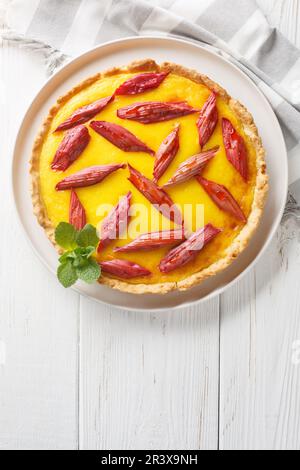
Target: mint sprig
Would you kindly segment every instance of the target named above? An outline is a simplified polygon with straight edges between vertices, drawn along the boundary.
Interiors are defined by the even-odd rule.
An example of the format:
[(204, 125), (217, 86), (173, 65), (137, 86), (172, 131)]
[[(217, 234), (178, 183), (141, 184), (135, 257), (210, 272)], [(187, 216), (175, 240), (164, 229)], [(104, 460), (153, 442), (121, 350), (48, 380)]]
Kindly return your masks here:
[(59, 264), (57, 272), (58, 281), (66, 288), (70, 287), (76, 283), (79, 279), (91, 285), (98, 280), (101, 275), (101, 269), (99, 265), (93, 257), (99, 242), (95, 226), (88, 224), (81, 230), (77, 231), (70, 223), (62, 222), (57, 227), (55, 233), (55, 239), (57, 244), (67, 251), (59, 258)]
[(65, 249), (70, 250), (74, 249), (76, 246), (76, 231), (73, 225), (70, 224), (65, 222), (61, 222), (57, 227), (55, 233), (55, 239), (57, 244), (61, 247)]

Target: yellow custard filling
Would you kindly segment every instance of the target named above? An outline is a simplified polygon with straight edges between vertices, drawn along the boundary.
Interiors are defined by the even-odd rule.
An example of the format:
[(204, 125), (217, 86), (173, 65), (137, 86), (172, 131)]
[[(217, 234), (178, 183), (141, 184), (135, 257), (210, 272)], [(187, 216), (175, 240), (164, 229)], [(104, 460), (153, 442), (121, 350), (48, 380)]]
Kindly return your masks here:
[[(66, 177), (90, 166), (124, 162), (129, 163), (147, 177), (152, 180), (154, 159), (150, 154), (122, 151), (92, 130), (87, 122), (91, 140), (84, 152), (65, 172), (53, 172), (50, 166), (57, 149), (65, 134), (64, 132), (52, 133), (56, 128), (80, 107), (113, 94), (117, 87), (134, 74), (121, 74), (116, 76), (103, 78), (80, 92), (60, 108), (45, 139), (40, 158), (40, 189), (49, 220), (56, 227), (60, 222), (69, 220), (70, 191), (55, 191), (55, 185)], [(195, 179), (186, 182), (168, 189), (168, 193), (176, 204), (181, 208), (191, 204), (194, 208), (185, 215), (185, 225), (190, 230), (195, 230), (208, 223), (224, 230), (199, 253), (194, 261), (168, 274), (162, 274), (158, 268), (159, 262), (173, 246), (147, 252), (143, 251), (126, 254), (113, 252), (113, 248), (129, 243), (131, 238), (113, 241), (99, 256), (99, 260), (116, 258), (129, 260), (138, 263), (152, 272), (152, 276), (130, 280), (131, 283), (155, 283), (179, 281), (209, 266), (223, 256), (225, 251), (243, 228), (243, 224), (217, 207)], [(174, 173), (181, 162), (200, 152), (198, 131), (196, 125), (198, 113), (170, 121), (147, 125), (119, 119), (116, 114), (117, 109), (140, 101), (187, 101), (191, 106), (201, 109), (211, 92), (208, 88), (178, 75), (170, 74), (157, 89), (136, 96), (119, 96), (98, 115), (92, 119), (117, 123), (126, 128), (156, 152), (162, 142), (171, 131), (176, 123), (180, 123), (180, 148), (176, 157), (160, 180), (158, 185), (163, 185)], [(246, 216), (251, 212), (256, 178), (256, 153), (238, 118), (223, 99), (218, 96), (219, 123), (205, 150), (219, 144), (220, 150), (214, 159), (208, 164), (203, 173), (203, 177), (226, 186), (239, 204)], [(140, 204), (147, 209), (148, 214), (141, 219), (141, 214), (132, 214), (131, 223), (136, 224), (137, 234), (169, 228), (169, 221), (151, 207), (150, 203), (128, 180), (129, 170), (118, 170), (97, 185), (75, 190), (86, 211), (87, 222), (97, 227), (107, 214), (100, 209), (104, 204), (116, 205), (120, 197), (132, 191), (132, 204)], [(221, 121), (222, 117), (228, 118), (244, 139), (248, 150), (249, 180), (246, 184), (240, 175), (227, 160), (222, 137)], [(203, 204), (203, 218), (197, 216), (195, 207)], [(134, 224), (129, 232), (134, 233)]]

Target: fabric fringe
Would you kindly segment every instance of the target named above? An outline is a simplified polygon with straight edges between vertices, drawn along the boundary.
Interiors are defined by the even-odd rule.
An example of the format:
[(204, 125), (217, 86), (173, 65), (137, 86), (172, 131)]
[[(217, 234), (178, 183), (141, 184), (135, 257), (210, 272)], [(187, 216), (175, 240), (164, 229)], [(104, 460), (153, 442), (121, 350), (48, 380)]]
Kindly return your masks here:
[(289, 193), (287, 202), (282, 221), (282, 224), (292, 218), (295, 219), (298, 224), (300, 224), (300, 207), (298, 203), (292, 195), (293, 194)]
[(1, 31), (1, 36), (3, 40), (6, 40), (17, 45), (17, 46), (28, 49), (34, 52), (42, 54), (44, 56), (47, 73), (48, 76), (51, 76), (56, 70), (58, 68), (68, 61), (71, 58), (58, 50), (43, 42), (35, 39), (26, 37), (11, 30), (7, 28)]

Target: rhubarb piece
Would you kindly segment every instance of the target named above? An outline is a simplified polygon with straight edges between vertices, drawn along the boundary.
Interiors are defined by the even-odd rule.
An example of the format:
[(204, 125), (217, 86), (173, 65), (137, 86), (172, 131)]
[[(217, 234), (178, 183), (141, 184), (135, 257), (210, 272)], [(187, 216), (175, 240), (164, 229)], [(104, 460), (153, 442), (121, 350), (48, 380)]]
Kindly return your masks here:
[(186, 239), (183, 229), (173, 230), (161, 231), (144, 234), (140, 236), (136, 239), (130, 243), (124, 246), (120, 247), (114, 249), (115, 252), (128, 252), (144, 250), (147, 251), (158, 248), (174, 244), (179, 243)]
[(130, 176), (128, 179), (154, 206), (160, 212), (167, 218), (179, 225), (183, 225), (182, 217), (180, 212), (168, 194), (155, 183), (147, 178), (134, 168), (130, 165), (128, 165), (130, 172)]
[(247, 219), (239, 205), (230, 192), (224, 186), (211, 181), (206, 180), (202, 176), (198, 176), (197, 179), (198, 181), (211, 198), (220, 209), (232, 215), (243, 222), (247, 222)]
[(81, 230), (85, 227), (86, 223), (86, 214), (85, 210), (78, 197), (75, 191), (72, 190), (71, 193), (70, 203), (69, 216), (69, 220), (70, 224), (72, 224), (77, 231)]
[(151, 275), (151, 272), (145, 268), (135, 263), (124, 260), (115, 259), (110, 261), (104, 261), (100, 263), (101, 268), (103, 272), (122, 278), (127, 279), (131, 279), (139, 277), (143, 277)]
[(108, 122), (102, 121), (94, 121), (90, 123), (91, 128), (114, 145), (126, 152), (144, 152), (153, 155), (156, 153), (149, 148), (146, 144), (140, 141), (136, 136), (126, 129), (116, 124)]
[(109, 175), (117, 170), (126, 168), (126, 164), (113, 164), (111, 165), (95, 166), (84, 169), (74, 174), (67, 177), (56, 185), (56, 190), (59, 191), (64, 190), (81, 187), (86, 187), (94, 185), (100, 182)]
[(209, 161), (215, 156), (218, 151), (220, 147), (216, 145), (216, 147), (204, 152), (191, 157), (180, 165), (177, 170), (173, 176), (163, 187), (168, 187), (173, 186), (186, 181), (199, 174), (204, 168)]
[(115, 240), (119, 237), (127, 230), (129, 218), (129, 211), (132, 194), (130, 191), (126, 196), (122, 197), (117, 205), (104, 220), (101, 227), (101, 240), (98, 246), (98, 252), (99, 252), (110, 243), (111, 240)]
[(120, 109), (117, 112), (118, 118), (136, 121), (144, 124), (148, 124), (171, 120), (177, 118), (198, 112), (199, 110), (192, 108), (187, 102), (183, 101), (184, 102), (144, 102), (136, 103)]
[(245, 181), (247, 182), (248, 178), (247, 148), (243, 139), (237, 132), (230, 121), (227, 119), (223, 118), (222, 121), (223, 137), (227, 158), (231, 164), (235, 167)]
[(51, 165), (52, 170), (59, 171), (66, 171), (69, 167), (83, 152), (87, 146), (90, 140), (90, 136), (88, 131), (86, 127), (81, 125), (69, 131), (64, 138), (59, 147), (54, 157), (54, 159)]
[(162, 259), (160, 263), (159, 268), (162, 273), (168, 273), (172, 271), (185, 265), (195, 259), (197, 255), (204, 247), (207, 244), (221, 232), (221, 230), (216, 228), (213, 225), (209, 224), (194, 233), (190, 238), (177, 247), (173, 249), (168, 253), (166, 257)]
[(179, 133), (180, 125), (177, 125), (176, 127), (170, 134), (163, 142), (158, 151), (156, 155), (156, 163), (155, 161), (153, 176), (154, 174), (154, 182), (158, 181), (167, 169), (175, 157), (179, 149)]
[(159, 88), (159, 86), (165, 79), (170, 72), (164, 72), (162, 73), (144, 73), (136, 76), (130, 79), (125, 82), (116, 90), (115, 95), (134, 95), (142, 93), (151, 89)]
[(100, 99), (90, 104), (85, 106), (78, 109), (65, 121), (57, 128), (55, 132), (62, 131), (72, 128), (77, 125), (82, 124), (88, 121), (98, 114), (114, 99), (114, 95), (108, 97)]
[(213, 92), (208, 99), (201, 110), (199, 118), (197, 122), (197, 126), (199, 134), (199, 141), (201, 148), (208, 142), (214, 131), (217, 125), (218, 121), (218, 113), (216, 101), (216, 94)]

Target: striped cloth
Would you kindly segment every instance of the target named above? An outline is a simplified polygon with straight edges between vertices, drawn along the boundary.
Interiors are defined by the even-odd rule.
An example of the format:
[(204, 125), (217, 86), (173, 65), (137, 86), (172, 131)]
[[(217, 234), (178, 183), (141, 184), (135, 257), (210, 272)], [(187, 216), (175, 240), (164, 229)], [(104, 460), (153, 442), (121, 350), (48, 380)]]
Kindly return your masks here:
[(70, 56), (75, 56), (102, 42), (129, 36), (159, 34), (176, 36), (195, 41), (224, 55), (249, 75), (270, 101), (280, 121), (288, 148), (290, 167), (290, 190), (289, 209), (293, 211), (296, 207), (296, 200), (300, 201), (300, 51), (275, 29), (271, 28), (266, 19), (254, 0), (57, 0), (7, 0), (6, 29), (2, 34), (4, 38), (43, 52), (47, 60), (47, 66), (51, 73)]

